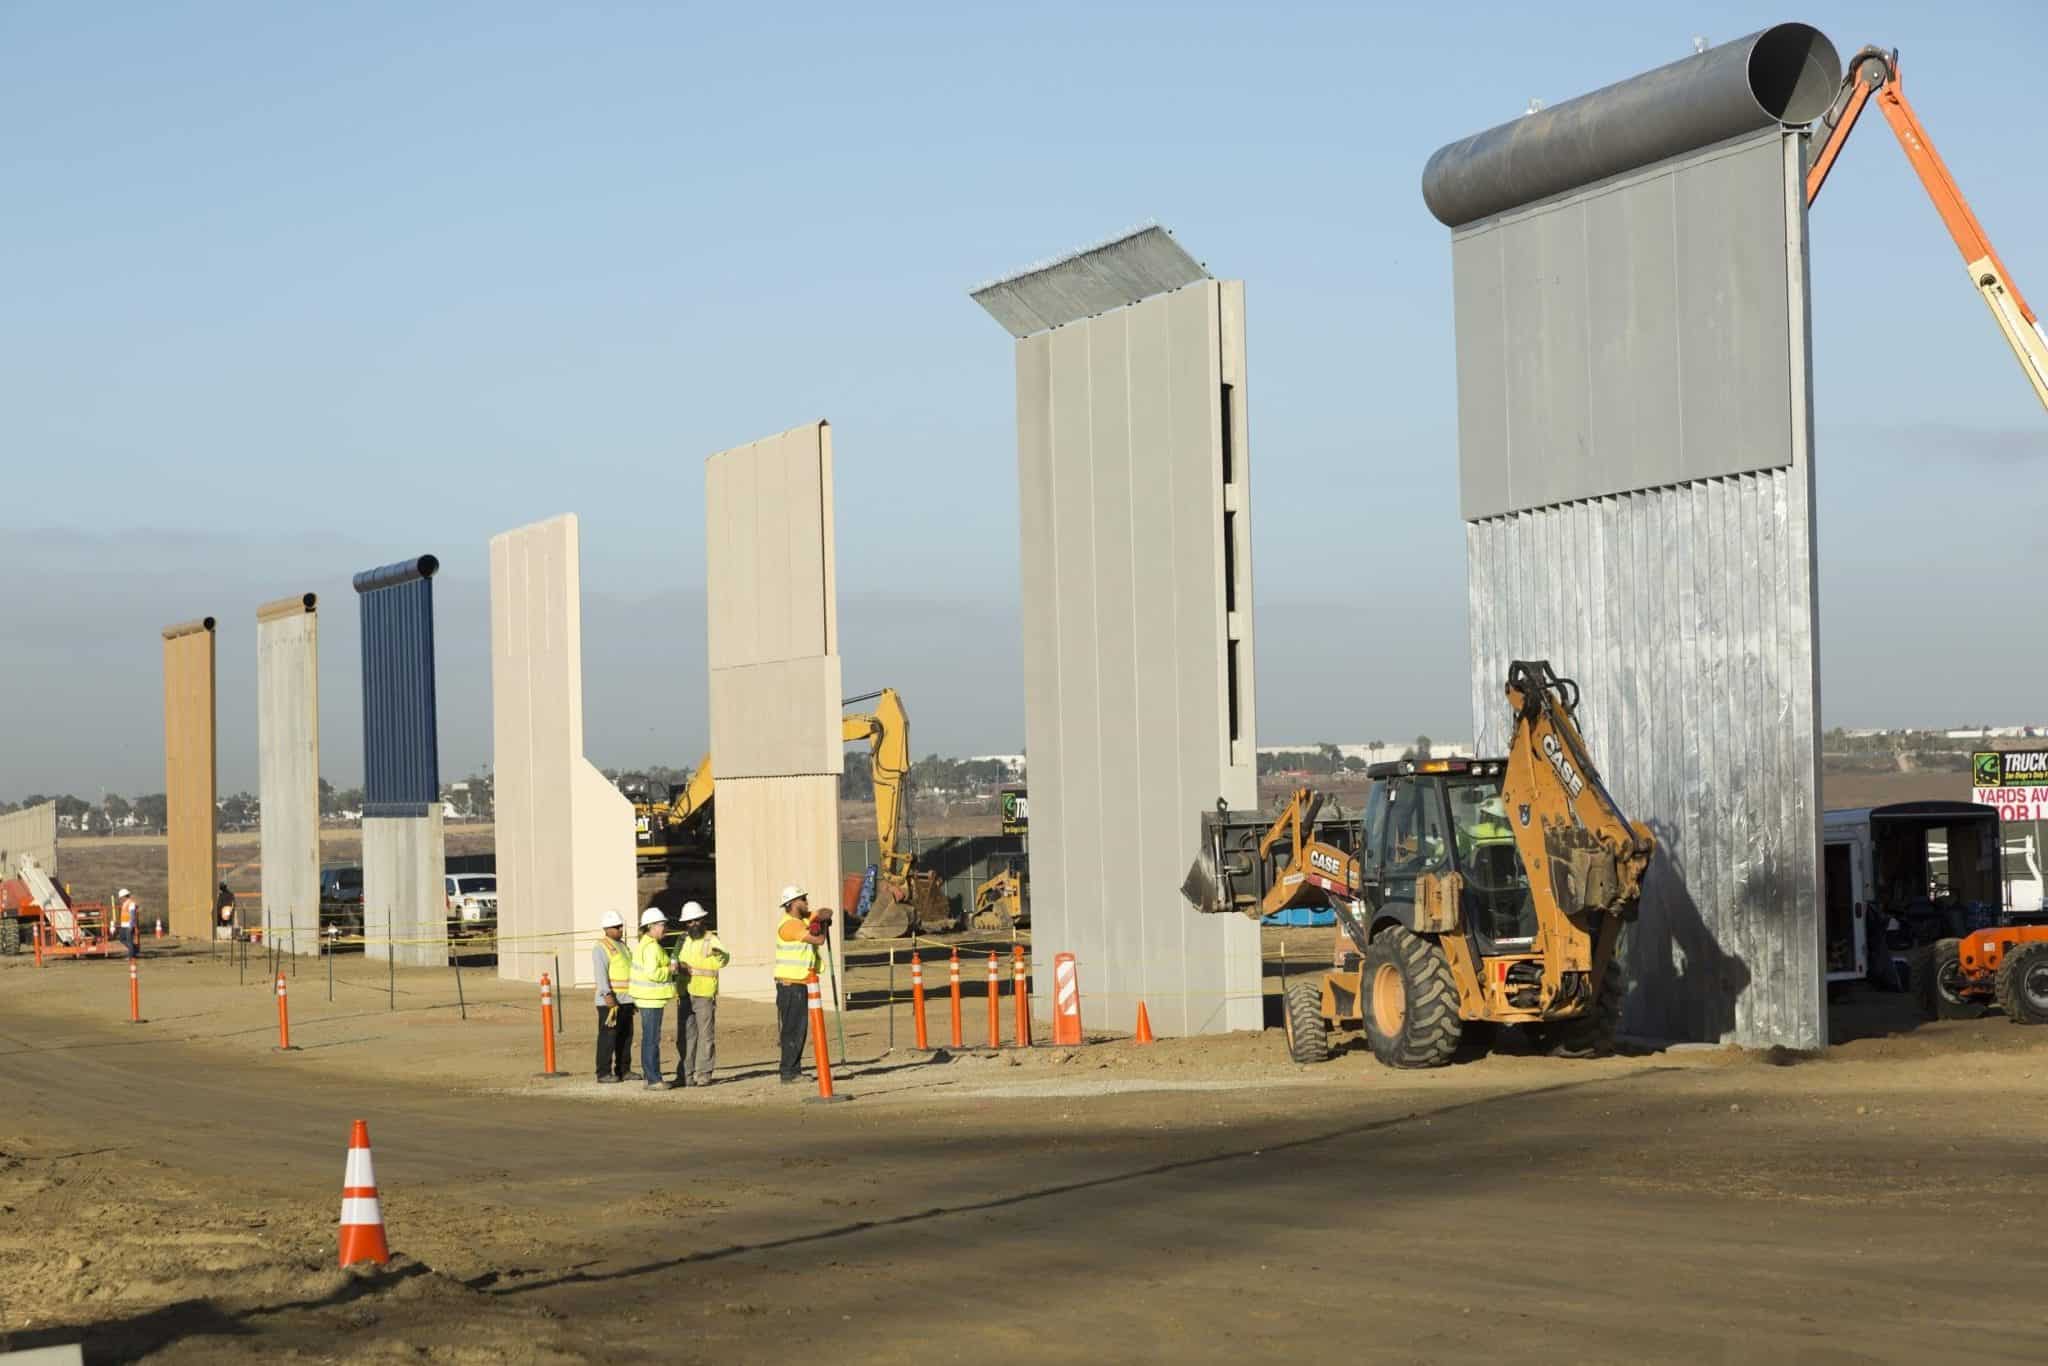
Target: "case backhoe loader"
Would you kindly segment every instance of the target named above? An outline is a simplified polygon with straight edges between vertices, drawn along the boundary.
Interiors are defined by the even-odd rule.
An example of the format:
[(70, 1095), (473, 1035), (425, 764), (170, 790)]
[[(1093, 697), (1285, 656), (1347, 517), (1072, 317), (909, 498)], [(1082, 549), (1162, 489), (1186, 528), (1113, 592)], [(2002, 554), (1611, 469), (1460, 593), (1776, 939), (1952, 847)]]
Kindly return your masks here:
[[(1306, 1063), (1327, 1057), (1331, 1030), (1360, 1027), (1379, 1061), (1397, 1067), (1441, 1066), (1469, 1039), (1503, 1025), (1530, 1028), (1553, 1051), (1582, 1056), (1611, 1049), (1624, 983), (1610, 964), (1621, 923), (1633, 917), (1656, 842), (1647, 828), (1628, 820), (1605, 789), (1575, 724), (1578, 688), (1543, 662), (1515, 661), (1509, 669), (1505, 693), (1515, 721), (1507, 758), (1421, 760), (1375, 765), (1352, 856), (1329, 895), (1342, 935), (1340, 962), (1317, 983), (1291, 984), (1285, 1004), (1290, 1055)], [(1203, 818), (1203, 849), (1183, 891), (1198, 909), (1262, 915), (1276, 890), (1262, 861), (1277, 829), (1256, 814), (1223, 811)], [(1296, 849), (1338, 846), (1297, 836)]]

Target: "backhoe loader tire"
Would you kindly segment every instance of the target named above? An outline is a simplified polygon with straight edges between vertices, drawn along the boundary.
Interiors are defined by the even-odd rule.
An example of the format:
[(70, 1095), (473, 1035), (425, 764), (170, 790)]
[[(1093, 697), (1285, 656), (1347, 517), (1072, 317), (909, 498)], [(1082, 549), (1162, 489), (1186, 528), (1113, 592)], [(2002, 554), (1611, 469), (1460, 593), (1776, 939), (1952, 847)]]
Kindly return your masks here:
[(1385, 1065), (1402, 1068), (1437, 1067), (1449, 1062), (1459, 1046), (1462, 1028), (1456, 984), (1441, 947), (1400, 926), (1390, 926), (1373, 939), (1362, 962), (1360, 1002), (1368, 1044), (1377, 1059)]
[(25, 935), (21, 919), (11, 915), (0, 916), (0, 956), (10, 956), (20, 953)]
[(1981, 1004), (1961, 995), (1960, 939), (1946, 938), (1916, 950), (1911, 961), (1911, 984), (1925, 1016), (1935, 1019), (1973, 1019), (1982, 1014)]
[(2048, 1024), (2048, 940), (2018, 945), (2003, 958), (1996, 976), (1995, 987), (1997, 1002), (2008, 1018), (2015, 1023), (2033, 1025)]
[(1290, 985), (1285, 997), (1285, 1024), (1289, 1057), (1295, 1063), (1321, 1063), (1329, 1058), (1328, 1028), (1321, 1012), (1321, 993), (1313, 983), (1296, 983)]
[(1600, 989), (1593, 1008), (1585, 1014), (1547, 1027), (1545, 1041), (1552, 1056), (1581, 1059), (1612, 1055), (1627, 988), (1623, 975), (1618, 966), (1611, 963), (1603, 975)]

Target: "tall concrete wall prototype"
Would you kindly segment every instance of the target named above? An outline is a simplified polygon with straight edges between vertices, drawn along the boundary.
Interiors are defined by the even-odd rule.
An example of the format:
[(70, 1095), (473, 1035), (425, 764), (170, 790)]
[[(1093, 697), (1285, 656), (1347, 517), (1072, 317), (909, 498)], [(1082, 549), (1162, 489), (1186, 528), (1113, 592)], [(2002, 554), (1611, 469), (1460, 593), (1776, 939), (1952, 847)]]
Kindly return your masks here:
[(1661, 843), (1623, 959), (1632, 979), (1623, 1028), (1651, 1036), (1811, 1048), (1826, 1043), (1820, 918), (1816, 631), (1803, 149), (1798, 135), (1771, 127), (1463, 226), (1454, 232), (1462, 490), (1467, 525), (1475, 730), (1482, 749), (1500, 753), (1508, 738), (1502, 688), (1509, 659), (1546, 658), (1584, 689), (1580, 722), (1610, 788), (1629, 813), (1653, 826)]
[(636, 920), (633, 804), (584, 757), (579, 523), (571, 514), (492, 536), (490, 541), (497, 878), (500, 977), (534, 982), (558, 960), (577, 986), (591, 985), (588, 955), (578, 936), (595, 937), (600, 916), (609, 909)]
[[(167, 831), (169, 883), (164, 918), (173, 935), (199, 937), (209, 934), (217, 876), (216, 849), (217, 764), (214, 618), (209, 617), (163, 630)], [(145, 922), (154, 918), (146, 906), (142, 912)]]
[(54, 876), (56, 872), (56, 807), (54, 802), (46, 802), (0, 816), (0, 877), (12, 877), (18, 868), (18, 860), (24, 855), (32, 857), (47, 872)]
[(837, 787), (842, 764), (840, 663), (837, 652), (830, 426), (821, 420), (708, 458), (706, 466), (707, 611), (711, 752), (716, 766), (717, 926), (734, 959), (721, 978), (721, 991), (759, 999), (772, 997), (772, 959), (778, 892), (785, 884), (803, 884), (813, 895), (813, 906), (838, 908)]
[(368, 956), (417, 965), (446, 963), (445, 859), (439, 796), (432, 580), (440, 565), (435, 557), (426, 555), (359, 573), (353, 580), (360, 608), (365, 789), (363, 830), (364, 910)]
[(317, 628), (316, 595), (308, 593), (267, 603), (258, 609), (256, 635), (262, 915), (269, 934), (287, 953), (316, 954), (320, 951), (319, 898), (320, 837)]
[[(1051, 954), (1077, 955), (1087, 1027), (1130, 1030), (1141, 998), (1155, 1030), (1179, 1035), (1262, 1027), (1258, 926), (1242, 916), (1194, 914), (1178, 890), (1198, 848), (1198, 817), (1221, 798), (1237, 809), (1256, 807), (1244, 294), (1242, 283), (1200, 278), (1167, 292), (1020, 337), (1016, 350), (1026, 722), (1031, 804), (1030, 873), (1038, 1009), (1049, 1012)], [(989, 309), (1015, 333), (1049, 319), (1041, 308), (1016, 325), (994, 306)]]

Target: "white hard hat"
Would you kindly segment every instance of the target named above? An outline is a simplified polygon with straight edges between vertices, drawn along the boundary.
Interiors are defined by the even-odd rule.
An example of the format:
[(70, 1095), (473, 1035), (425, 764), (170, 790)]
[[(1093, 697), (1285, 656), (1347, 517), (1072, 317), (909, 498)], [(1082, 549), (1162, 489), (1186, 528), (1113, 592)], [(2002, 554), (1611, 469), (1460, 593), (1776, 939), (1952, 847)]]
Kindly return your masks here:
[(688, 923), (707, 918), (709, 913), (698, 903), (693, 900), (685, 904), (679, 914), (679, 920), (683, 923)]
[(600, 924), (601, 928), (622, 927), (625, 923), (622, 914), (616, 911), (608, 911), (601, 917)]
[(117, 897), (125, 898), (131, 894), (129, 889), (125, 887), (121, 887), (117, 893)]
[(667, 918), (664, 912), (657, 907), (648, 907), (641, 915), (639, 923), (643, 928), (658, 923), (666, 923)]
[(800, 885), (793, 884), (784, 886), (780, 895), (780, 904), (786, 906), (795, 900), (807, 897), (807, 893)]

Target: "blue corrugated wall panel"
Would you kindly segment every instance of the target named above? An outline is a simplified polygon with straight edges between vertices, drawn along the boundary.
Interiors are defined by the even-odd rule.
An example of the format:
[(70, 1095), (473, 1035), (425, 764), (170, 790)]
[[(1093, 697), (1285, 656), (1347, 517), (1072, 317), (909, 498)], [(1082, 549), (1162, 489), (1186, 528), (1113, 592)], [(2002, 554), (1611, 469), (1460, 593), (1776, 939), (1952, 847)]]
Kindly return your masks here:
[(439, 798), (432, 581), (439, 562), (431, 555), (362, 572), (353, 579), (360, 602), (364, 757), (364, 816), (369, 817), (420, 816)]

